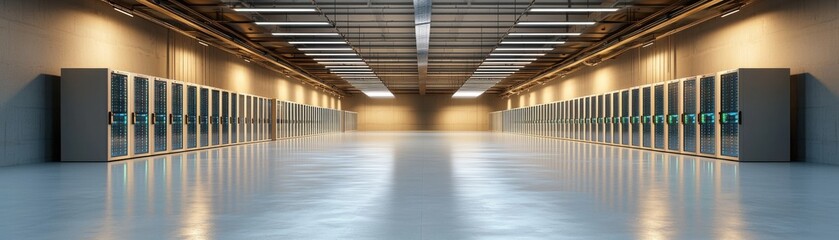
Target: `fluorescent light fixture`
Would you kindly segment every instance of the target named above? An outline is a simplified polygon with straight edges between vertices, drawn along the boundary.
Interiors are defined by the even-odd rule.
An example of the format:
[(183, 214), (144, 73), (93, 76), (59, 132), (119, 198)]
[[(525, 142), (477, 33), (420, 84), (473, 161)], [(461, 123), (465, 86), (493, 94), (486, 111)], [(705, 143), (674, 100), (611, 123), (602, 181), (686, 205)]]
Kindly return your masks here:
[(642, 45), (642, 48), (645, 48), (650, 46), (654, 44), (654, 41), (650, 41)]
[(469, 78), (470, 80), (473, 79), (503, 79), (507, 77), (508, 76), (471, 76), (473, 77)]
[(358, 54), (354, 53), (305, 53), (305, 55), (310, 56), (355, 56)]
[(502, 41), (501, 44), (564, 44), (567, 42), (563, 41)]
[(346, 44), (346, 42), (342, 41), (291, 41), (287, 43), (294, 45), (303, 44)]
[(552, 48), (497, 48), (494, 50), (499, 51), (550, 51), (554, 49)]
[(252, 61), (250, 59), (246, 58), (244, 58), (244, 61), (249, 63)]
[(543, 56), (546, 54), (544, 53), (490, 53), (490, 56)]
[(376, 76), (341, 76), (341, 78), (346, 79), (378, 79), (378, 77)]
[(233, 8), (234, 11), (239, 12), (316, 12), (317, 10), (313, 8)]
[(207, 43), (202, 41), (198, 41), (199, 44), (205, 46), (206, 47), (210, 45), (208, 44)]
[(528, 11), (532, 12), (614, 12), (620, 10), (619, 8), (533, 8)]
[[(371, 71), (369, 72), (331, 72), (334, 74), (349, 76), (351, 76), (353, 74), (373, 74), (375, 73)], [(350, 74), (351, 75), (346, 75), (346, 74)]]
[(458, 91), (451, 96), (454, 98), (471, 98), (480, 96), (485, 91), (466, 91), (460, 90)]
[(387, 91), (361, 91), (369, 97), (394, 97), (394, 96), (391, 92)]
[(352, 69), (334, 69), (330, 71), (372, 71), (371, 69), (365, 68), (354, 68)]
[(325, 65), (366, 65), (366, 63), (364, 62), (318, 62), (318, 64)]
[(315, 58), (312, 60), (317, 61), (362, 61), (362, 59), (360, 58)]
[(596, 24), (596, 22), (519, 22), (518, 25), (592, 25)]
[(481, 64), (484, 65), (508, 65), (506, 64), (515, 65), (526, 65), (532, 63), (530, 62), (485, 62)]
[(578, 36), (582, 34), (580, 33), (511, 33), (508, 35), (513, 36)]
[(736, 8), (734, 9), (729, 11), (721, 15), (720, 17), (723, 18), (736, 13), (740, 11), (740, 8)]
[(534, 58), (489, 58), (485, 60), (488, 61), (535, 61), (538, 59)]
[(272, 33), (273, 36), (341, 36), (337, 33)]
[(350, 48), (298, 48), (298, 50), (303, 51), (351, 51), (354, 49)]
[(499, 69), (492, 68), (488, 69), (482, 68), (477, 69), (477, 71), (517, 71), (521, 69), (511, 68), (506, 68), (502, 69), (498, 68)]
[(121, 7), (114, 6), (114, 10), (124, 14), (130, 17), (134, 17), (135, 16), (131, 13), (132, 11), (132, 10), (125, 8), (127, 9), (124, 9)]
[(328, 25), (331, 23), (327, 22), (255, 22), (256, 25), (270, 25), (291, 26), (299, 26), (318, 25)]
[(477, 68), (523, 68), (526, 66), (492, 66), (482, 65)]
[(367, 66), (326, 66), (324, 67), (328, 69), (333, 68), (352, 68), (365, 69), (369, 67)]
[(510, 71), (506, 72), (476, 72), (473, 74), (512, 74), (516, 72), (513, 71)]

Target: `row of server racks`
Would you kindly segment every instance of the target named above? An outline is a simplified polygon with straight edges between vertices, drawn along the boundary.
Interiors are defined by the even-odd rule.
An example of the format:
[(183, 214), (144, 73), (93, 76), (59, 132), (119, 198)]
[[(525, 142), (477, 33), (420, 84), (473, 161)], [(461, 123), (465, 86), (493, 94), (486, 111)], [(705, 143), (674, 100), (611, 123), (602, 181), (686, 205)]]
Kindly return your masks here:
[(490, 128), (494, 131), (508, 132), (661, 151), (739, 161), (790, 161), (790, 130), (791, 112), (790, 69), (735, 69), (712, 74), (690, 77), (601, 94), (545, 104), (490, 113)]
[(284, 138), (343, 131), (341, 121), (342, 111), (292, 103), (195, 84), (104, 68), (89, 69), (66, 68), (61, 71), (61, 161), (111, 161), (139, 157), (274, 140)]

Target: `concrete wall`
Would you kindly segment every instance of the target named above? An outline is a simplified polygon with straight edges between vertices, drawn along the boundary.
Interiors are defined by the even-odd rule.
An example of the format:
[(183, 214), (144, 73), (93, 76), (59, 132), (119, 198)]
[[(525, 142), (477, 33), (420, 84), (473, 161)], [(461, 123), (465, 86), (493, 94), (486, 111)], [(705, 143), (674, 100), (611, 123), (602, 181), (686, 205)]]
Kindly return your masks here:
[(839, 164), (839, 105), (839, 12), (839, 1), (829, 0), (788, 1), (783, 0), (757, 0), (736, 14), (725, 18), (718, 18), (672, 36), (658, 40), (652, 47), (630, 50), (619, 57), (555, 80), (517, 96), (504, 100), (502, 107), (509, 108), (532, 105), (610, 91), (649, 83), (743, 67), (777, 67), (792, 68), (791, 91), (800, 97), (795, 104), (797, 111), (794, 126), (795, 136), (792, 144), (796, 159), (806, 161)]
[(424, 130), (453, 131), (485, 131), (489, 129), (489, 112), (497, 110), (498, 102), (498, 95), (485, 95), (478, 98), (452, 98), (451, 95), (429, 94), (431, 95), (397, 95), (393, 98), (370, 98), (363, 95), (356, 95), (345, 100), (345, 109), (358, 112), (358, 131), (401, 131)]
[(29, 1), (0, 1), (0, 166), (57, 160), (58, 152), (58, 92), (60, 81), (60, 69), (64, 67), (110, 67), (122, 70), (192, 82), (279, 99), (326, 107), (341, 108), (339, 100), (302, 85), (296, 80), (284, 79), (281, 75), (257, 65), (244, 62), (238, 57), (217, 49), (200, 45), (196, 41), (168, 30), (138, 17), (132, 18), (115, 11), (108, 5), (98, 0), (33, 0)]

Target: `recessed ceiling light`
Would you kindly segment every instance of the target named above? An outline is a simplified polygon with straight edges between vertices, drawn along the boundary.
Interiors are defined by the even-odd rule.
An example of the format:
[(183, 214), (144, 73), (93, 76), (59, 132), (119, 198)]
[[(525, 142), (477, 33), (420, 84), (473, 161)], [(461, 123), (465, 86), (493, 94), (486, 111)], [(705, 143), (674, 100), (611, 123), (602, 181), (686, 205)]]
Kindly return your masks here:
[(476, 72), (473, 74), (512, 74), (516, 72), (514, 72)]
[(272, 35), (277, 36), (341, 36), (337, 33), (272, 33)]
[(371, 69), (365, 68), (360, 68), (356, 69), (333, 69), (330, 71), (372, 71)]
[(325, 66), (325, 68), (368, 68), (368, 66)]
[(351, 51), (354, 49), (350, 48), (298, 48), (298, 50), (305, 51)]
[(534, 58), (489, 58), (485, 60), (488, 61), (535, 61), (538, 59)]
[(532, 12), (614, 12), (620, 10), (619, 8), (533, 8), (528, 11)]
[(369, 97), (394, 97), (394, 96), (391, 92), (387, 91), (362, 91), (363, 93)]
[(564, 44), (567, 42), (563, 41), (502, 41), (501, 44)]
[(255, 22), (256, 25), (274, 25), (287, 26), (304, 25), (308, 26), (309, 25), (330, 25), (330, 23), (328, 22)]
[(508, 64), (515, 65), (526, 65), (532, 63), (530, 62), (485, 62), (481, 64), (484, 65), (504, 65)]
[(303, 44), (346, 44), (346, 42), (342, 41), (291, 41), (287, 43), (294, 45)]
[(460, 90), (458, 91), (452, 95), (452, 97), (457, 98), (466, 98), (477, 97), (481, 95), (485, 92), (483, 91), (464, 91)]
[(318, 62), (318, 64), (325, 65), (366, 65), (366, 63), (364, 62)]
[(134, 17), (134, 16), (131, 9), (120, 7), (122, 6), (117, 6), (115, 5), (113, 9), (130, 17)]
[(341, 76), (341, 78), (348, 79), (378, 79), (377, 76)]
[(513, 68), (480, 68), (476, 70), (479, 71), (517, 71), (521, 69)]
[(578, 36), (582, 34), (580, 33), (511, 33), (508, 35), (513, 36)]
[(593, 25), (597, 22), (519, 22), (518, 25)]
[(305, 55), (310, 56), (355, 56), (358, 54), (354, 53), (305, 53)]
[(316, 12), (317, 10), (313, 8), (233, 8), (234, 11), (241, 12)]
[(497, 48), (494, 50), (501, 51), (550, 51), (554, 49), (552, 48)]
[(482, 65), (477, 68), (524, 68), (524, 66), (492, 66)]

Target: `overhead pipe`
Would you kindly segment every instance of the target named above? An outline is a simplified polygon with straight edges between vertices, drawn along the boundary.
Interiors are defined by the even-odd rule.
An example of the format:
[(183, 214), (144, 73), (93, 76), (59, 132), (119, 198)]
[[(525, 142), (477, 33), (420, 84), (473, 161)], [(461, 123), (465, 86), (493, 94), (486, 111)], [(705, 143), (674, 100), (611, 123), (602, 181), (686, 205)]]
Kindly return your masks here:
[(233, 37), (195, 20), (183, 13), (175, 9), (147, 0), (137, 0), (143, 5), (174, 19), (179, 22), (196, 29), (218, 40), (237, 47), (241, 50), (263, 61), (267, 62), (298, 75), (305, 79), (304, 83), (307, 83), (319, 86), (332, 92), (337, 95), (342, 96), (346, 95), (342, 91), (324, 83), (289, 65), (281, 62), (276, 57), (272, 56), (266, 51), (255, 49), (251, 46), (244, 45), (250, 41), (239, 38)]
[[(722, 0), (710, 0), (703, 2), (694, 4), (684, 9), (680, 10), (675, 14), (668, 14), (664, 19), (660, 19), (645, 27), (628, 34), (628, 36), (620, 35), (615, 39), (607, 39), (603, 41), (597, 46), (590, 47), (594, 52), (586, 56), (569, 63), (560, 64), (560, 65), (547, 72), (543, 73), (536, 77), (524, 83), (519, 84), (506, 90), (502, 95), (511, 95), (523, 88), (531, 86), (535, 82), (552, 77), (559, 73), (566, 74), (561, 72), (572, 69), (578, 65), (583, 63), (603, 53), (631, 43), (636, 40), (670, 25), (700, 11), (705, 10), (717, 4), (722, 2)], [(577, 54), (587, 53), (586, 49)], [(600, 47), (599, 51), (595, 47)], [(618, 42), (613, 41), (618, 40)]]

